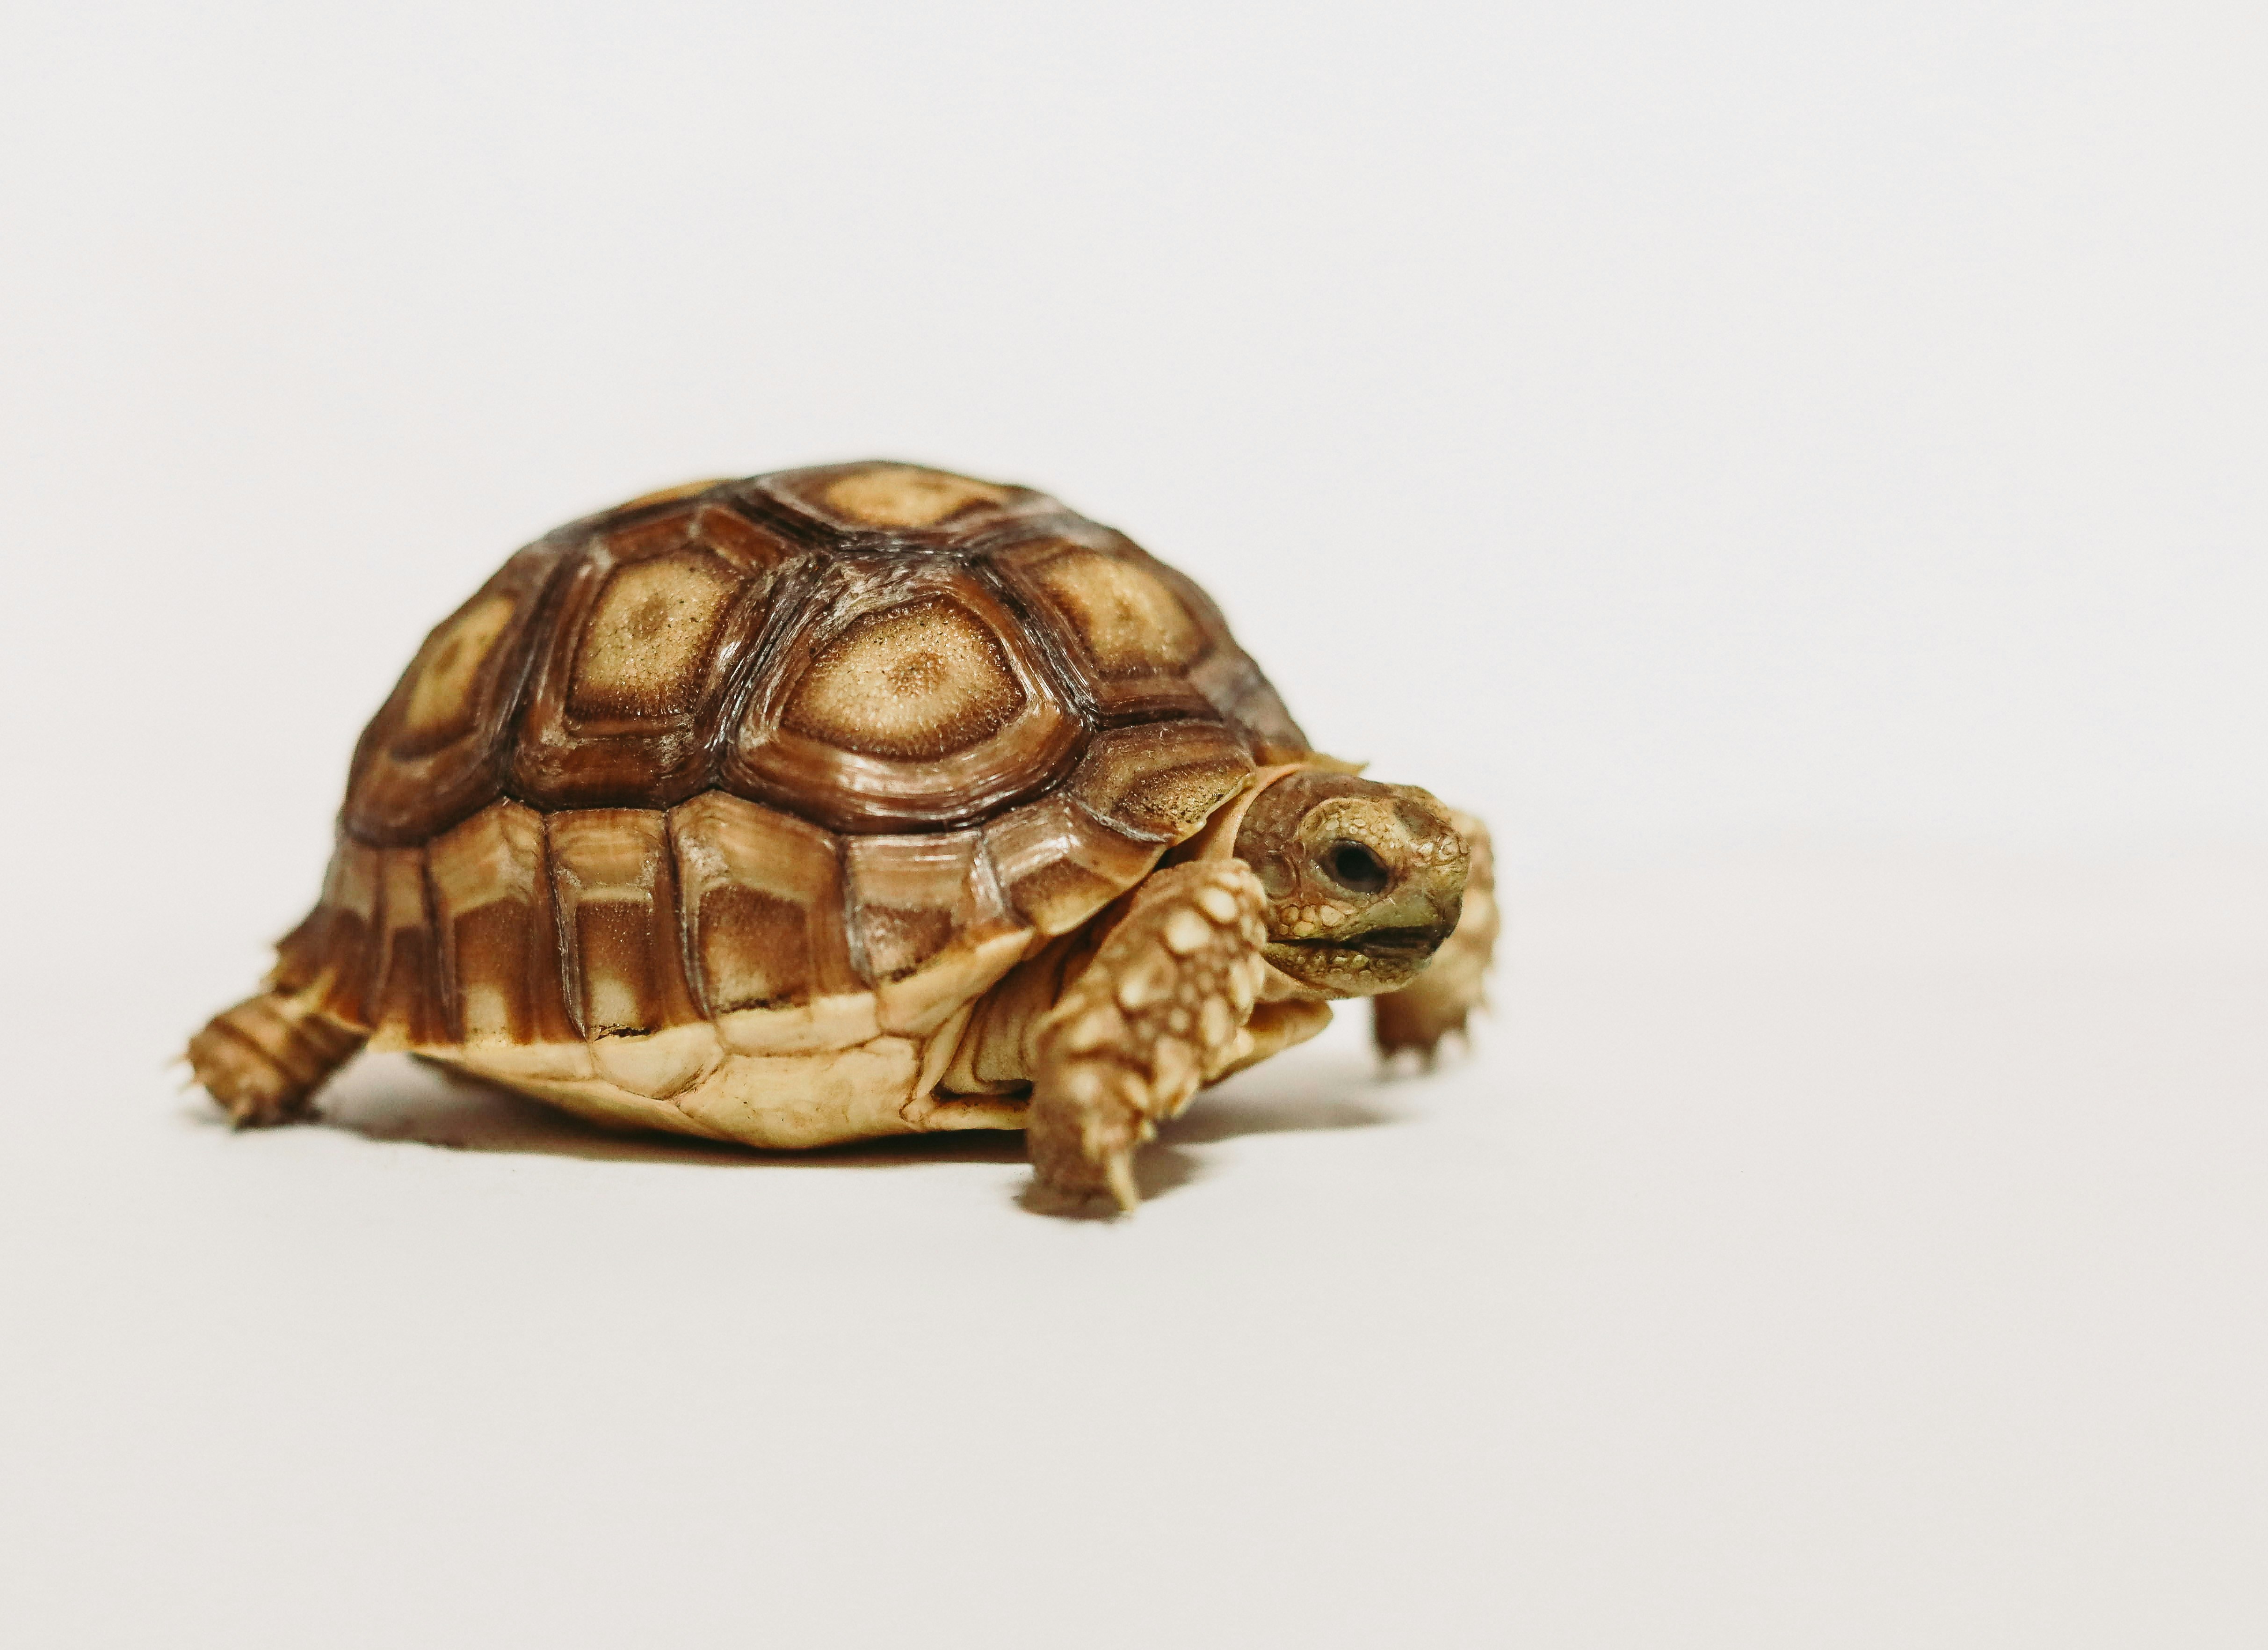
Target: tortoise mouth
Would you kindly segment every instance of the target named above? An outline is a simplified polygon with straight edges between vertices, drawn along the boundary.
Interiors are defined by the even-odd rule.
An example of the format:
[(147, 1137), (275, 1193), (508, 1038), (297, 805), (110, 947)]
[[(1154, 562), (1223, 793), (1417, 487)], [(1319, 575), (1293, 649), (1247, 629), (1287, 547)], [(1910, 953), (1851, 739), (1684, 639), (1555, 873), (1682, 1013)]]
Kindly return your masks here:
[(1448, 937), (1448, 930), (1430, 927), (1407, 926), (1375, 930), (1346, 937), (1322, 936), (1278, 939), (1273, 942), (1314, 951), (1353, 951), (1381, 961), (1418, 962), (1430, 956)]

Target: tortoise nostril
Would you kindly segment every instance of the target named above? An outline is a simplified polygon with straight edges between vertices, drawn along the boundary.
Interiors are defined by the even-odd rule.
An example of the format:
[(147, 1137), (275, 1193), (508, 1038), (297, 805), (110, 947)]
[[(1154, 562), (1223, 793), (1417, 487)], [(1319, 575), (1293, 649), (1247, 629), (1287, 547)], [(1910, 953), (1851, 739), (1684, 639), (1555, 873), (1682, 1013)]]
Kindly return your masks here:
[(1375, 894), (1384, 890), (1391, 878), (1387, 866), (1373, 850), (1359, 843), (1344, 840), (1333, 843), (1321, 858), (1322, 868), (1331, 880), (1350, 891), (1363, 894)]

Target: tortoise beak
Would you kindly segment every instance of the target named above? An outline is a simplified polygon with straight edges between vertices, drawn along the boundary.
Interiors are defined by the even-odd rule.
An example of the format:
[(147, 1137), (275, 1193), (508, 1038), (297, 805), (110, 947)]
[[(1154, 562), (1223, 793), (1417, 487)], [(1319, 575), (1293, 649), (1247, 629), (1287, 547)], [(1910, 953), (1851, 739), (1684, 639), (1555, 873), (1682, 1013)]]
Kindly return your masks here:
[(1415, 880), (1392, 899), (1381, 902), (1365, 912), (1361, 927), (1335, 936), (1336, 942), (1382, 961), (1421, 965), (1454, 932), (1461, 912), (1462, 887), (1452, 894)]

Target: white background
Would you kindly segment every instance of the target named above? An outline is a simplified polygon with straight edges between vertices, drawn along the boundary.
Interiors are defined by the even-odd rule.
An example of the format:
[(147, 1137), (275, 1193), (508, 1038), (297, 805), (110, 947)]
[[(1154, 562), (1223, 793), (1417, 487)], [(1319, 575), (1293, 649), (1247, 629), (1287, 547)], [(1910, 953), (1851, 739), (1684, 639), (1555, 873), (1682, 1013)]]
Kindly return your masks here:
[[(18, 4), (0, 63), (0, 340), (10, 1074), (0, 1157), (0, 1637), (37, 1645), (1098, 1644), (2254, 1646), (2268, 1637), (2268, 1036), (2267, 29), (2235, 4), (553, 7)], [(1203, 578), (1318, 740), (1486, 813), (1503, 847), (1513, 932), (1476, 1055), (1427, 1083), (1373, 1080), (1359, 1020), (1203, 1103), (1152, 1159), (1137, 1219), (1080, 1225), (1025, 1212), (1012, 1144), (781, 1160), (605, 1142), (387, 1061), (356, 1067), (326, 1128), (235, 1138), (158, 1069), (313, 898), (351, 740), (423, 632), (516, 544), (563, 519), (673, 481), (878, 453), (1034, 482)]]

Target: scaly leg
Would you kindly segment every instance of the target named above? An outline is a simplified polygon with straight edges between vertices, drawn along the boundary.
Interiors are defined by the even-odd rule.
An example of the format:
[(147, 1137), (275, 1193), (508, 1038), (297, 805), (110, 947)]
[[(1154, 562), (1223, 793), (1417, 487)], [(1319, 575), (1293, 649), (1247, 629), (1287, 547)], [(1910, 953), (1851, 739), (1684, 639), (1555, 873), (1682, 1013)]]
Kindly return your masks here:
[(269, 991), (218, 1014), (192, 1038), (185, 1053), (197, 1080), (239, 1127), (269, 1125), (297, 1120), (307, 1114), (313, 1092), (366, 1042), (366, 1034), (347, 1028), (288, 994)]
[(1499, 917), (1494, 887), (1491, 847), (1486, 827), (1476, 817), (1452, 811), (1453, 821), (1472, 852), (1458, 925), (1423, 972), (1408, 986), (1373, 998), (1373, 1036), (1381, 1052), (1389, 1057), (1404, 1050), (1416, 1050), (1431, 1066), (1442, 1037), (1451, 1032), (1463, 1033), (1470, 1011), (1484, 1005), (1484, 980), (1499, 930)]
[(1026, 1123), (1030, 1153), (1040, 1182), (1053, 1190), (1077, 1197), (1108, 1191), (1124, 1210), (1139, 1202), (1130, 1168), (1135, 1148), (1153, 1136), (1156, 1121), (1176, 1115), (1201, 1086), (1252, 1051), (1246, 1027), (1263, 972), (1263, 901), (1259, 881), (1245, 864), (1233, 861), (1189, 863), (1156, 873), (1086, 969), (1034, 1029), (1035, 1086)]

